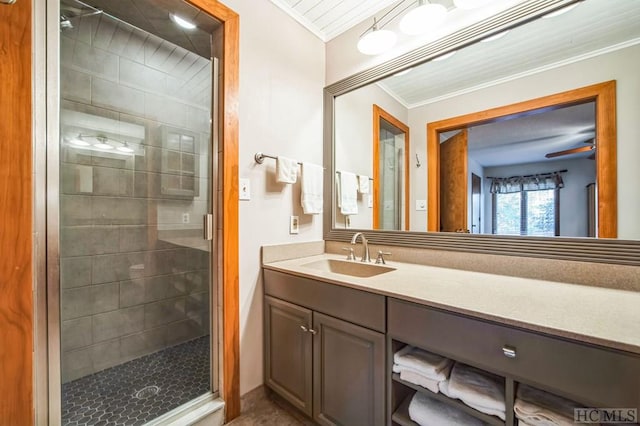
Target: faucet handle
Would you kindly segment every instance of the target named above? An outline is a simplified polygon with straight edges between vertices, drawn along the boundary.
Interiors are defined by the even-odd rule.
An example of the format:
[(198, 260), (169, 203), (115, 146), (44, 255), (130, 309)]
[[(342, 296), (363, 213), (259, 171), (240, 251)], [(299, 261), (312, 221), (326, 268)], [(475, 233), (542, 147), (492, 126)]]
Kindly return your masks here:
[(342, 250), (347, 251), (348, 251), (348, 254), (346, 260), (353, 261), (355, 261), (354, 249), (350, 247), (343, 247)]
[(377, 257), (375, 263), (378, 264), (386, 264), (384, 257), (385, 255), (390, 256), (391, 256), (391, 253), (389, 252), (384, 252), (380, 250), (379, 250), (377, 254)]

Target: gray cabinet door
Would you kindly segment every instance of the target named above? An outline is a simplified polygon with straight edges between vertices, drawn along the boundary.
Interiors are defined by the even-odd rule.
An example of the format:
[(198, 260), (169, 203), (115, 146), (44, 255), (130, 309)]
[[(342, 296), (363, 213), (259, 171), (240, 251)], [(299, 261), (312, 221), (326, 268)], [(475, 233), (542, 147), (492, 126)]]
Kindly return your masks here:
[(312, 323), (312, 311), (308, 309), (267, 296), (265, 296), (265, 340), (265, 383), (284, 398), (308, 415), (312, 416), (312, 335), (309, 331)]
[(385, 369), (384, 359), (385, 353), (385, 339), (383, 334), (331, 317), (313, 312), (314, 347), (314, 420), (323, 425), (371, 426), (384, 425)]

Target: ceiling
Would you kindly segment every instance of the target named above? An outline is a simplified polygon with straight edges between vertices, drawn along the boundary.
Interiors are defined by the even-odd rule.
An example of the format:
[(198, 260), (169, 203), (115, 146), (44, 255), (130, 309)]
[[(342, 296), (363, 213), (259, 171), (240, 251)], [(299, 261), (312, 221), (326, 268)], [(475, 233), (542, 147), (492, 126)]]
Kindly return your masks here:
[(378, 83), (382, 88), (391, 94), (408, 108), (420, 106), (461, 92), (470, 90), (528, 73), (532, 70), (556, 65), (564, 61), (617, 45), (640, 42), (640, 0), (586, 0), (567, 13), (549, 19), (540, 19), (514, 29), (498, 40), (476, 43), (461, 50), (451, 57), (442, 61), (431, 61), (414, 68), (406, 75), (388, 78)]
[[(183, 1), (167, 0), (82, 0), (61, 0), (61, 14), (69, 18), (72, 24), (75, 16), (83, 14), (95, 9), (103, 10), (107, 14), (195, 53), (207, 59), (211, 59), (211, 35), (221, 24), (209, 15)], [(194, 23), (198, 27), (193, 30), (186, 30), (179, 27), (168, 17), (171, 12)]]
[[(640, 43), (640, 0), (586, 0), (567, 13), (551, 18), (537, 20), (512, 30), (499, 40), (468, 46), (444, 61), (430, 61), (413, 69), (405, 75), (391, 77), (376, 83), (409, 109), (418, 107), (540, 71), (599, 54)], [(582, 105), (527, 117), (469, 128), (469, 155), (485, 167), (546, 161), (586, 158), (591, 152), (547, 159), (543, 156), (547, 153), (581, 146), (594, 137), (593, 106)]]
[[(475, 126), (468, 129), (468, 156), (483, 167), (494, 167), (508, 165), (580, 159), (587, 158), (593, 153), (589, 151), (547, 159), (545, 155), (549, 153), (577, 147), (583, 147), (592, 142), (595, 135), (595, 104), (592, 102), (554, 110), (541, 112), (536, 114)], [(442, 142), (459, 131), (454, 131), (440, 134)]]
[(276, 5), (324, 41), (330, 40), (353, 26), (374, 15), (385, 8), (397, 2), (397, 0), (369, 0), (365, 1), (359, 0), (270, 0)]
[[(380, 12), (392, 5), (398, 5), (398, 10), (402, 10), (416, 3), (416, 0), (270, 0), (276, 5), (324, 41), (328, 41), (363, 21), (375, 17), (380, 18), (382, 14)], [(449, 9), (453, 8), (453, 0), (432, 0), (432, 2), (441, 4)]]

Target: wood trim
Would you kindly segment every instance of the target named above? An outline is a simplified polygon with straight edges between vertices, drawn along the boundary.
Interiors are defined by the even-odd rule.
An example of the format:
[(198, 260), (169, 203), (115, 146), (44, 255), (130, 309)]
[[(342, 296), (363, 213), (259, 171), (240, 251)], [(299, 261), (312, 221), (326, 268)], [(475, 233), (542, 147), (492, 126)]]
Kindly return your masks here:
[(617, 238), (617, 145), (616, 114), (616, 82), (613, 80), (543, 97), (429, 123), (427, 125), (428, 178), (428, 231), (437, 232), (440, 219), (439, 192), (439, 133), (493, 122), (508, 116), (514, 117), (531, 115), (535, 110), (546, 109), (550, 110), (595, 101), (596, 107), (596, 168), (598, 199), (598, 238)]
[(222, 84), (220, 88), (220, 106), (222, 113), (222, 151), (221, 155), (222, 173), (222, 206), (218, 207), (220, 212), (222, 247), (222, 293), (223, 317), (221, 394), (225, 402), (225, 422), (230, 421), (240, 415), (240, 341), (239, 318), (239, 247), (238, 182), (239, 119), (238, 115), (239, 93), (239, 15), (223, 4), (215, 0), (187, 0), (188, 2), (209, 14), (223, 23), (224, 29), (222, 68)]
[(32, 103), (32, 1), (22, 1), (10, 6), (0, 6), (0, 114), (3, 118), (0, 123), (0, 248), (0, 344), (0, 423), (8, 425), (28, 425), (34, 423), (33, 393), (33, 317), (32, 230), (33, 226)]
[(404, 181), (405, 199), (404, 214), (405, 230), (410, 230), (410, 191), (409, 168), (410, 144), (410, 128), (399, 120), (376, 104), (373, 104), (372, 136), (373, 154), (373, 229), (380, 229), (379, 200), (380, 193), (379, 148), (380, 124), (380, 119), (384, 119), (402, 131), (405, 135), (405, 145), (404, 149), (405, 153), (404, 160)]

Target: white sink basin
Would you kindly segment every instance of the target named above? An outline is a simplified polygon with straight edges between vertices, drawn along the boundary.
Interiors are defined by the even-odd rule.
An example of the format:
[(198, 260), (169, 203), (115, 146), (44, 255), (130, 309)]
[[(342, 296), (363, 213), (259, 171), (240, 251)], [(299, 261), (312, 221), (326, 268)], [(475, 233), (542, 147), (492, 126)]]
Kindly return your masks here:
[(323, 259), (300, 265), (302, 266), (322, 271), (363, 278), (375, 276), (393, 271), (397, 268), (387, 266), (367, 263), (363, 263), (356, 261), (348, 261), (333, 259)]

